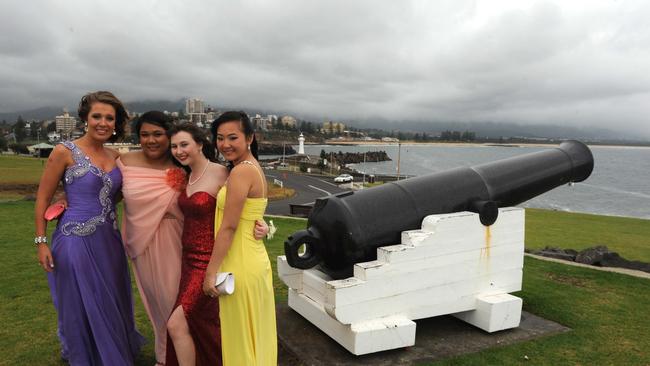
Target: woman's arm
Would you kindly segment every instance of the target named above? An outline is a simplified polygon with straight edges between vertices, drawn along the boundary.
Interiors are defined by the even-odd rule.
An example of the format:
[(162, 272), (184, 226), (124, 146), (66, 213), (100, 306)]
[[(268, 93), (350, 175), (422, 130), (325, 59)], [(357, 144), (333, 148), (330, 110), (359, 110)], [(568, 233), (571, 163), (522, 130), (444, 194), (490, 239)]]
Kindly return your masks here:
[[(50, 202), (54, 194), (67, 166), (73, 162), (69, 151), (62, 145), (57, 145), (49, 157), (44, 171), (40, 180), (36, 198), (34, 215), (35, 221), (35, 237), (42, 237), (46, 236), (47, 222), (44, 217), (44, 213)], [(44, 243), (38, 245), (38, 256), (39, 262), (45, 271), (52, 272), (54, 264), (48, 245)]]
[[(106, 151), (110, 154), (113, 159), (116, 160), (122, 157), (122, 155), (118, 150), (111, 148), (109, 148), (105, 147)], [(117, 193), (114, 198), (114, 202), (112, 202), (116, 205), (123, 200), (123, 195), (121, 189), (117, 192)], [(129, 153), (125, 154), (126, 155)]]
[(252, 169), (257, 169), (252, 166), (242, 165), (234, 168), (231, 172), (227, 184), (227, 192), (226, 201), (223, 218), (218, 232), (217, 232), (211, 258), (207, 268), (203, 286), (204, 293), (209, 296), (214, 297), (219, 295), (218, 291), (215, 286), (216, 274), (219, 270), (221, 264), (232, 244), (233, 237), (238, 226), (243, 208), (253, 182), (255, 178), (259, 179), (254, 174), (258, 174)]

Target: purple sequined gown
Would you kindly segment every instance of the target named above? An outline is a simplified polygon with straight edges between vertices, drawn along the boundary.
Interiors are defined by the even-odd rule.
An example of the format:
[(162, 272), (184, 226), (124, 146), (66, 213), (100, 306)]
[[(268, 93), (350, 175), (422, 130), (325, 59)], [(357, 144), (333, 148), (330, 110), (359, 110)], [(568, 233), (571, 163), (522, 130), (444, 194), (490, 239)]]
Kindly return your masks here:
[(121, 187), (122, 179), (120, 171), (116, 168), (107, 173), (92, 164), (82, 151), (71, 142), (64, 142), (65, 146), (72, 151), (75, 164), (65, 170), (64, 187), (68, 202), (68, 207), (59, 221), (52, 240), (52, 253), (56, 269), (48, 277), (53, 301), (58, 313), (59, 331), (63, 357), (73, 365), (131, 365), (144, 340), (135, 328), (130, 276), (120, 234), (116, 223), (114, 197)]

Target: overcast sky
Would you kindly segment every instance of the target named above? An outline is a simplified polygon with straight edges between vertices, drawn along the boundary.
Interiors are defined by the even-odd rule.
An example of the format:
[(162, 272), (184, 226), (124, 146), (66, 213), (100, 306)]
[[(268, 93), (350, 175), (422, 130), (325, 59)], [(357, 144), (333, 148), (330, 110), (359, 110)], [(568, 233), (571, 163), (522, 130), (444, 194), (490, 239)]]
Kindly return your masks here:
[(394, 120), (485, 121), (555, 124), (580, 127), (590, 126), (624, 130), (650, 139), (650, 2), (642, 0), (474, 1), (378, 1), (301, 1), (222, 1), (128, 0), (93, 1), (1, 0), (0, 5), (0, 113), (46, 106), (72, 106), (85, 92), (106, 88), (125, 101), (200, 97), (213, 106), (237, 106), (293, 112), (299, 115), (335, 119), (380, 117)]

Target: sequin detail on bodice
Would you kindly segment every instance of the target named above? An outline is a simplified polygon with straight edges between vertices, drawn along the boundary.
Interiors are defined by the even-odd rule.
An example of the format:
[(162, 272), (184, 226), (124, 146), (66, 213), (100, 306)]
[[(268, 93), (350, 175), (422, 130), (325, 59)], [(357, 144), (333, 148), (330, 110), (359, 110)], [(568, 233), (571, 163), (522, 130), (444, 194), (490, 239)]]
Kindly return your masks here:
[[(112, 223), (114, 229), (118, 230), (114, 206), (112, 198), (121, 186), (121, 175), (117, 167), (107, 173), (91, 163), (90, 158), (78, 147), (70, 141), (66, 141), (62, 144), (72, 152), (74, 163), (66, 169), (63, 182), (68, 202), (68, 207), (59, 223), (59, 229), (62, 234), (67, 236), (71, 235), (86, 236), (95, 232), (98, 225), (108, 222)], [(87, 220), (81, 219), (90, 216)]]
[[(214, 244), (214, 211), (216, 204), (216, 199), (206, 192), (200, 191), (194, 193), (188, 197), (185, 191), (179, 195), (178, 204), (184, 215), (184, 222), (182, 238), (182, 256), (181, 277), (178, 296), (175, 307), (182, 304), (186, 316), (194, 318), (195, 309), (204, 307), (205, 301), (216, 300), (203, 295), (202, 286), (206, 270), (211, 257)], [(218, 301), (213, 301), (216, 307), (218, 315)], [(203, 318), (208, 315), (196, 315)]]
[(183, 232), (182, 236), (183, 250), (196, 254), (208, 254), (208, 261), (211, 254), (214, 242), (214, 219), (216, 199), (206, 192), (198, 191), (189, 196), (184, 191), (179, 197), (178, 204), (185, 217)]

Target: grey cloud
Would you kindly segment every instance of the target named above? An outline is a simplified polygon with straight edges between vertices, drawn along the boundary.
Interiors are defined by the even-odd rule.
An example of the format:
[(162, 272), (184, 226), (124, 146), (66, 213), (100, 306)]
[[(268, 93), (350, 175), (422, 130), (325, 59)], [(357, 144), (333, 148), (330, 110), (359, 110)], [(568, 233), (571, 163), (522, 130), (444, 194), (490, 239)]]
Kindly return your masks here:
[(124, 100), (171, 99), (198, 95), (214, 106), (249, 106), (324, 118), (372, 118), (432, 121), (493, 121), (559, 124), (622, 129), (649, 138), (646, 101), (650, 90), (650, 26), (647, 21), (650, 5), (643, 1), (534, 1), (398, 1), (273, 1), (214, 2), (206, 1), (70, 1), (63, 2), (7, 0), (0, 4), (0, 30), (4, 36), (0, 40), (0, 113), (48, 105), (69, 105), (88, 90), (111, 89)]

